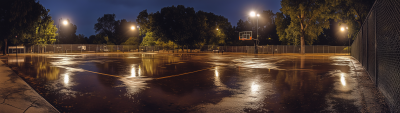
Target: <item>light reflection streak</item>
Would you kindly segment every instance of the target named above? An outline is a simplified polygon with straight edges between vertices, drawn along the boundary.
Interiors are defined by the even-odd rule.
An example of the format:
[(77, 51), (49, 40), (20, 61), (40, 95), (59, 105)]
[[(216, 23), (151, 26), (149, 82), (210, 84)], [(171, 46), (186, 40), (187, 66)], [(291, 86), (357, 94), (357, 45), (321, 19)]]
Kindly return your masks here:
[(131, 76), (129, 77), (136, 77), (136, 70), (135, 66), (132, 66), (131, 71)]
[(215, 76), (218, 77), (219, 75), (218, 71), (218, 67), (215, 67)]
[(346, 81), (344, 75), (344, 73), (341, 73), (341, 77), (340, 81), (341, 79), (341, 84), (344, 86), (346, 86)]
[(139, 64), (138, 75), (139, 76), (141, 76), (141, 66)]
[(65, 73), (67, 74), (64, 74), (64, 83), (67, 87), (68, 86), (69, 80), (70, 76), (69, 78), (69, 73)]
[(219, 71), (219, 67), (217, 67), (219, 66), (215, 67), (215, 72), (214, 81), (214, 85), (218, 87), (218, 90), (227, 90), (226, 86), (221, 82), (220, 78), (219, 74), (220, 75)]
[(254, 93), (260, 90), (259, 89), (260, 86), (254, 82), (252, 82), (251, 88), (251, 92)]

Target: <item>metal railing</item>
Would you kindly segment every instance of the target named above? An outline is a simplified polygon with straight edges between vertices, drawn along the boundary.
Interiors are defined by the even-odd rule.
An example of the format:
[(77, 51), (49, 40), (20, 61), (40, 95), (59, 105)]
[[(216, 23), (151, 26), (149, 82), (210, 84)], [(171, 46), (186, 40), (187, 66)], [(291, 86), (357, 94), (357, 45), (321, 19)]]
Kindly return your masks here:
[[(199, 48), (191, 48), (191, 49), (184, 47), (178, 47), (174, 48), (159, 46), (149, 46), (127, 45), (114, 45), (92, 44), (53, 44), (51, 45), (34, 45), (26, 48), (26, 53), (45, 53), (49, 54), (54, 53), (91, 53), (114, 52), (141, 52), (176, 53), (183, 53), (216, 52), (232, 52), (245, 53), (254, 54), (254, 46), (222, 46), (206, 45)], [(293, 53), (300, 53), (300, 46), (290, 45), (266, 45), (262, 46), (258, 46), (258, 54), (272, 54)], [(348, 53), (347, 49), (344, 49), (348, 46), (321, 46), (315, 45), (317, 46), (306, 46), (306, 53), (339, 53), (343, 54)]]
[(376, 1), (373, 7), (370, 11), (356, 37), (351, 47), (351, 55), (361, 63), (363, 67), (368, 73), (371, 79), (376, 85), (381, 92), (382, 92), (386, 99), (390, 108), (391, 112), (400, 112), (400, 68), (400, 6), (400, 0), (376, 0)]

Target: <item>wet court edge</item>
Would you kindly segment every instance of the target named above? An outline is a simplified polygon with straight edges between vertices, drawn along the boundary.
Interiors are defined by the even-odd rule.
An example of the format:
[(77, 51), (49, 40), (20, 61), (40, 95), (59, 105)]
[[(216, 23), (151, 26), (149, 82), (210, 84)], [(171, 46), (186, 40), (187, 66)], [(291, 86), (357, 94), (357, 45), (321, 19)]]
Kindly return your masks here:
[(223, 55), (219, 54), (53, 54), (51, 55), (26, 55), (10, 56), (2, 61), (11, 68), (44, 98), (61, 112), (288, 112), (389, 112), (383, 97), (371, 82), (366, 74), (354, 59), (348, 56), (306, 56), (294, 55), (282, 56), (262, 55), (228, 54)]

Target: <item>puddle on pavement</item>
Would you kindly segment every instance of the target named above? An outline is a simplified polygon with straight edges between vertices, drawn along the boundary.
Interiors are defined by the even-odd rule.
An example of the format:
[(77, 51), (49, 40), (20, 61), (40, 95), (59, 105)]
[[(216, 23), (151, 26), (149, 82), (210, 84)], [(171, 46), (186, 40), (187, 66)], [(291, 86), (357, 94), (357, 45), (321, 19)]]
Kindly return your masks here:
[[(361, 108), (361, 99), (350, 63), (348, 57), (334, 56), (330, 57), (306, 56), (253, 56), (249, 55), (181, 54), (105, 54), (61, 55), (26, 55), (10, 57), (2, 61), (7, 64), (25, 80), (41, 95), (61, 112), (213, 112), (217, 111), (224, 112), (338, 112), (342, 111), (349, 112), (358, 112)], [(160, 79), (155, 78), (181, 74), (191, 72), (191, 73), (170, 78)]]

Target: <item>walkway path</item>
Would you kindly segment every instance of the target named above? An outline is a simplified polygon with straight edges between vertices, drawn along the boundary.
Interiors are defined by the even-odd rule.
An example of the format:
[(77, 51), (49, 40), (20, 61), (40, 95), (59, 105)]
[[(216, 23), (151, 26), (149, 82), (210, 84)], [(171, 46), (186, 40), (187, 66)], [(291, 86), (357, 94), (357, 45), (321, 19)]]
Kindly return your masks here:
[(58, 111), (50, 104), (43, 98), (33, 89), (23, 80), (1, 61), (0, 62), (0, 113), (57, 113)]

